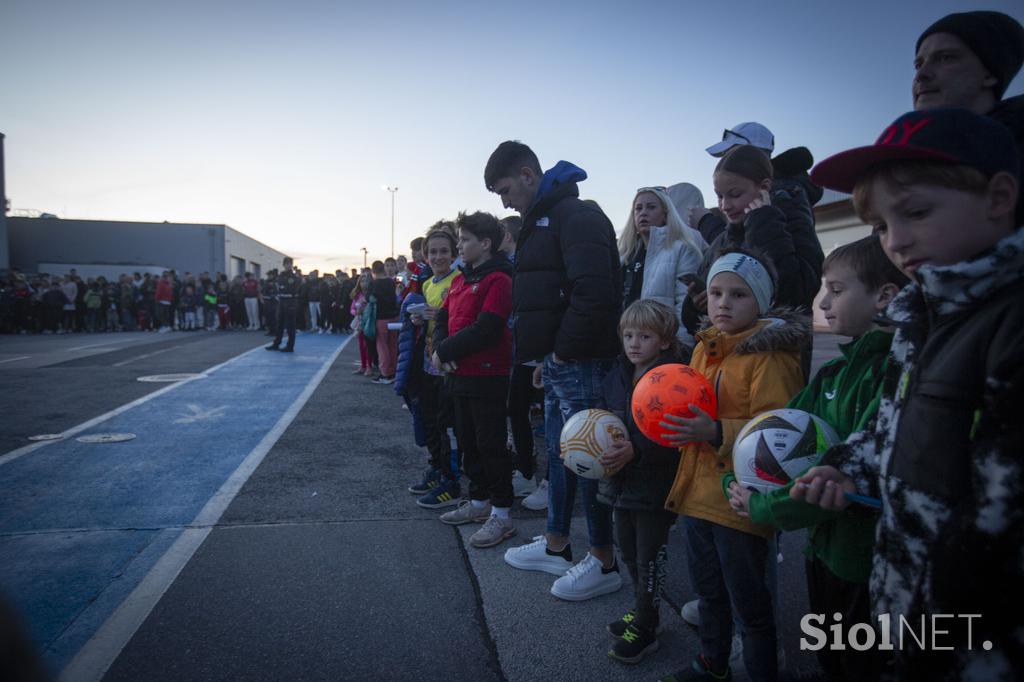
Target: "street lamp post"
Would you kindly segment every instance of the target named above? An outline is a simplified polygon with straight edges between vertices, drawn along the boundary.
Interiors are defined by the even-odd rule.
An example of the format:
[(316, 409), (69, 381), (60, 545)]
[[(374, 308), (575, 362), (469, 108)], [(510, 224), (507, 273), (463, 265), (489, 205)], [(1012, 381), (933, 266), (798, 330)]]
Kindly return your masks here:
[(386, 185), (382, 188), (391, 193), (391, 257), (393, 258), (395, 253), (394, 244), (395, 205), (395, 196), (399, 188), (395, 186)]
[(364, 256), (364, 268), (368, 267), (367, 266), (367, 258), (368, 250), (366, 247), (362, 247), (361, 250), (363, 252)]

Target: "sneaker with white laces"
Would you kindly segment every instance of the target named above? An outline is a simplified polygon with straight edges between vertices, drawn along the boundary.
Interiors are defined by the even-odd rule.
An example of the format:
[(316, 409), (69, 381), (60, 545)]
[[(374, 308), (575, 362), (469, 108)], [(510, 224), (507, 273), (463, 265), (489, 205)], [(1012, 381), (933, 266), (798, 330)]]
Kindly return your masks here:
[(536, 491), (538, 486), (534, 478), (527, 478), (518, 470), (514, 472), (512, 480), (514, 497), (525, 497)]
[(574, 566), (563, 576), (554, 582), (550, 590), (552, 595), (561, 599), (572, 601), (582, 601), (618, 591), (622, 586), (622, 579), (617, 564), (610, 569), (604, 569), (600, 560), (589, 553), (584, 559)]
[(473, 506), (471, 501), (465, 500), (460, 503), (456, 509), (445, 513), (440, 516), (441, 521), (449, 525), (459, 525), (472, 522), (483, 523), (491, 516), (491, 507), (490, 503), (480, 508)]
[(548, 480), (543, 480), (537, 485), (535, 490), (522, 500), (522, 506), (527, 509), (538, 511), (547, 509), (548, 503)]
[(693, 626), (699, 626), (700, 622), (699, 605), (699, 600), (695, 599), (685, 603), (681, 609), (681, 617), (689, 624)]
[(560, 552), (556, 553), (548, 549), (546, 539), (542, 534), (534, 537), (532, 543), (508, 549), (504, 556), (505, 562), (516, 569), (539, 571), (562, 577), (572, 566), (571, 551), (569, 544)]
[(492, 514), (484, 523), (480, 530), (476, 532), (471, 536), (469, 541), (472, 546), (479, 548), (485, 548), (494, 546), (515, 535), (517, 531), (509, 518), (503, 518)]

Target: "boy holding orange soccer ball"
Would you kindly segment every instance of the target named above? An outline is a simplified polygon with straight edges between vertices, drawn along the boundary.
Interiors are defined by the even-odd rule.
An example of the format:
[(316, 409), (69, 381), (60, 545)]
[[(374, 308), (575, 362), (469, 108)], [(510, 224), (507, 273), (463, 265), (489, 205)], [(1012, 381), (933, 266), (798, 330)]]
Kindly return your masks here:
[(666, 542), (676, 515), (664, 510), (665, 499), (679, 460), (679, 449), (655, 444), (640, 432), (630, 408), (634, 388), (641, 378), (656, 367), (679, 361), (680, 348), (677, 336), (679, 321), (674, 309), (653, 300), (645, 299), (632, 303), (621, 316), (619, 330), (623, 351), (602, 385), (603, 407), (616, 414), (625, 423), (629, 438), (613, 444), (600, 459), (607, 477), (599, 482), (598, 500), (614, 508), (614, 525), (620, 552), (633, 580), (636, 607), (606, 628), (618, 640), (607, 655), (624, 663), (639, 663), (645, 656), (658, 648), (660, 591), (665, 578)]

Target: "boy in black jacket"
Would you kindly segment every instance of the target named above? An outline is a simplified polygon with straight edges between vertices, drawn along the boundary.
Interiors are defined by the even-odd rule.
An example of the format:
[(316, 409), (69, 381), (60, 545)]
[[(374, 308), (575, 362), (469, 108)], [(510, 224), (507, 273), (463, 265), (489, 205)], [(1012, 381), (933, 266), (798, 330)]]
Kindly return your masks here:
[(604, 407), (621, 418), (627, 427), (629, 440), (614, 443), (600, 460), (608, 473), (599, 485), (598, 500), (613, 507), (615, 527), (620, 552), (633, 580), (636, 606), (620, 619), (608, 625), (608, 631), (619, 640), (607, 654), (620, 662), (635, 664), (658, 648), (660, 591), (665, 578), (666, 548), (669, 530), (677, 516), (664, 508), (666, 497), (672, 485), (679, 460), (679, 449), (656, 445), (642, 434), (633, 420), (630, 406), (634, 386), (650, 370), (660, 365), (679, 361), (680, 349), (676, 335), (679, 323), (674, 311), (665, 305), (652, 300), (638, 300), (628, 307), (621, 317), (619, 328), (624, 353), (618, 359), (603, 384)]

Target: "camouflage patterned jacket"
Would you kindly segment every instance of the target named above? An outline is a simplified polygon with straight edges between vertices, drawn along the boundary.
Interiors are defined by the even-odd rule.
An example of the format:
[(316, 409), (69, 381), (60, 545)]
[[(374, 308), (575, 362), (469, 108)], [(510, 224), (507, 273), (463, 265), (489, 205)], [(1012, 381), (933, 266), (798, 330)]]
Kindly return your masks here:
[(853, 476), (859, 492), (883, 499), (870, 584), (874, 614), (891, 614), (893, 628), (902, 615), (919, 631), (921, 618), (942, 614), (981, 614), (979, 619), (945, 619), (937, 625), (952, 634), (938, 636), (938, 644), (954, 646), (956, 651), (922, 651), (907, 637), (902, 652), (896, 643), (900, 677), (925, 675), (930, 679), (1002, 680), (1024, 678), (1024, 614), (1019, 599), (1009, 598), (1024, 578), (1024, 422), (1019, 411), (1024, 402), (1024, 231), (1018, 230), (978, 257), (949, 266), (923, 266), (918, 272), (920, 283), (908, 284), (886, 311), (896, 331), (875, 423), (825, 454), (824, 461)]

